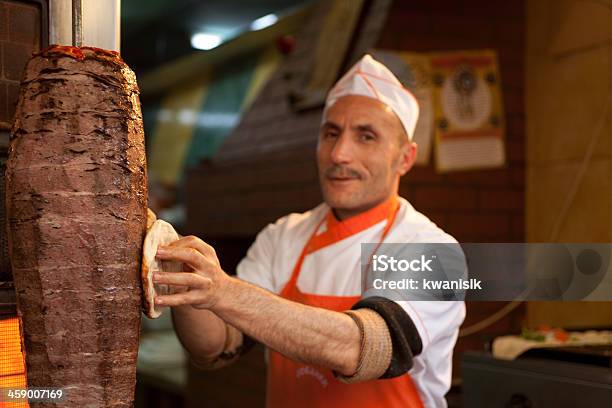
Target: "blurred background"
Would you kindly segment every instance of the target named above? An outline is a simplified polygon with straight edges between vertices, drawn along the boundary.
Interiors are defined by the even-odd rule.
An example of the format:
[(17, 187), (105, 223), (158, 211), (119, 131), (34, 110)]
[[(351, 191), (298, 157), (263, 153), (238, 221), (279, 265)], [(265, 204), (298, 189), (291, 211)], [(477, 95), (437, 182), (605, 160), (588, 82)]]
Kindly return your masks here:
[[(417, 97), (423, 106), (416, 137), (420, 147), (419, 164), (402, 179), (401, 195), (460, 242), (610, 242), (612, 238), (612, 114), (612, 3), (608, 0), (516, 0), (501, 2), (486, 0), (260, 0), (109, 0), (120, 14), (120, 47), (122, 57), (137, 74), (144, 120), (149, 178), (149, 206), (161, 218), (173, 223), (181, 235), (196, 234), (215, 247), (224, 269), (231, 274), (260, 230), (283, 215), (308, 210), (321, 202), (314, 153), (325, 94), (336, 80), (367, 51), (384, 62)], [(585, 406), (603, 406), (612, 395), (612, 348), (606, 343), (612, 326), (612, 302), (467, 302), (467, 317), (455, 349), (453, 386), (447, 398), (451, 407), (492, 407), (576, 406), (574, 398), (593, 398)], [(265, 382), (264, 350), (258, 346), (233, 366), (210, 373), (190, 367), (172, 330), (168, 311), (158, 320), (144, 319), (138, 370), (137, 407), (208, 407), (263, 406)], [(0, 0), (0, 167), (4, 164), (21, 72), (31, 53), (49, 45), (49, 1)], [(5, 234), (0, 238), (0, 288), (4, 330), (0, 330), (7, 357), (0, 378), (19, 375), (14, 342), (15, 312)], [(494, 340), (519, 341), (521, 353), (493, 355)], [(569, 340), (583, 341), (552, 352), (544, 344)], [(0, 206), (0, 226), (4, 232), (4, 209)]]

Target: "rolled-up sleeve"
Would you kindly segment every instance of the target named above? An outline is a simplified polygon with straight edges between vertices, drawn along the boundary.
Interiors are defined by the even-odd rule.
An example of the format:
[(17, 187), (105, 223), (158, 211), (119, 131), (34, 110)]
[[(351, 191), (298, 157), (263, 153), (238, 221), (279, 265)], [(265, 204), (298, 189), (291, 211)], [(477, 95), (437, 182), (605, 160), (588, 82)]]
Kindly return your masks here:
[(278, 249), (281, 230), (286, 221), (287, 217), (283, 217), (272, 224), (267, 225), (264, 229), (260, 231), (255, 240), (248, 250), (246, 255), (237, 266), (236, 273), (237, 277), (245, 281), (278, 294), (277, 279), (273, 273), (273, 262)]

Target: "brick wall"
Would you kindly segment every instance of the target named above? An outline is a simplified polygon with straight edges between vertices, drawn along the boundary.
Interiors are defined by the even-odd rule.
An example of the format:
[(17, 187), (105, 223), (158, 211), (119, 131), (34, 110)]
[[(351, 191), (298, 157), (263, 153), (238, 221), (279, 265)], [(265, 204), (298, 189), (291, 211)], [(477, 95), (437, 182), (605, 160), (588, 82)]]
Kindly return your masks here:
[[(502, 85), (502, 95), (505, 112), (507, 165), (501, 169), (459, 172), (443, 175), (437, 174), (432, 166), (414, 168), (402, 179), (401, 192), (419, 211), (424, 213), (461, 242), (521, 242), (525, 240), (525, 121), (524, 98), (525, 4), (519, 0), (496, 2), (488, 0), (409, 0), (395, 2), (377, 46), (382, 49), (421, 51), (476, 49), (493, 49), (497, 51)], [(479, 333), (460, 339), (455, 350), (455, 375), (458, 375), (458, 360), (462, 351), (470, 349), (482, 349), (490, 339), (498, 335), (519, 331), (524, 320), (526, 306), (522, 305), (508, 316)], [(465, 327), (477, 322), (503, 307), (503, 302), (468, 302)]]
[(504, 107), (506, 116), (506, 138), (507, 166), (502, 169), (459, 172), (445, 175), (437, 174), (432, 166), (414, 168), (402, 181), (401, 192), (416, 208), (425, 213), (462, 242), (518, 242), (524, 240), (524, 188), (525, 163), (524, 143), (525, 121), (523, 97), (524, 77), (523, 55), (524, 51), (524, 1), (494, 2), (483, 0), (431, 0), (395, 1), (377, 47), (384, 49), (415, 51), (424, 51), (494, 48), (498, 54)]

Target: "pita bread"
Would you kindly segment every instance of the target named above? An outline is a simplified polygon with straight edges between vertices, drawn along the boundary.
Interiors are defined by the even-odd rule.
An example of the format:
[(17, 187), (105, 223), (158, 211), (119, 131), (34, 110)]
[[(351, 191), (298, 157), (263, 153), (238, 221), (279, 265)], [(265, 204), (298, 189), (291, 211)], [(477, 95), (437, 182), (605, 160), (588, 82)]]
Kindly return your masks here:
[(157, 271), (170, 272), (182, 272), (182, 262), (161, 261), (155, 257), (158, 247), (172, 243), (180, 238), (172, 225), (162, 220), (155, 220), (147, 233), (144, 241), (141, 274), (142, 274), (143, 296), (143, 310), (147, 317), (154, 319), (160, 317), (162, 313), (161, 309), (155, 306), (154, 299), (156, 295), (164, 295), (172, 293), (171, 288), (167, 285), (154, 283), (152, 279), (153, 274)]
[(147, 227), (147, 232), (149, 231), (153, 224), (157, 219), (157, 218), (154, 212), (149, 208), (147, 208), (147, 222), (146, 229)]

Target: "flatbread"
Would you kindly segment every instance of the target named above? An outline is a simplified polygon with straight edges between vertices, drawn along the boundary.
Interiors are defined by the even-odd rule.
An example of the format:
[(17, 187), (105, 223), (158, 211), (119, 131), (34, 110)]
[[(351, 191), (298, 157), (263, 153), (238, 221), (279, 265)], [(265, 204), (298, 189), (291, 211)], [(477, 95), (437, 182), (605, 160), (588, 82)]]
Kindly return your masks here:
[(156, 214), (149, 208), (147, 208), (147, 224), (146, 229), (147, 227), (147, 232), (149, 231), (153, 224), (157, 219)]
[(153, 273), (157, 271), (170, 272), (182, 272), (182, 262), (162, 261), (155, 257), (158, 247), (172, 243), (180, 238), (172, 225), (162, 220), (155, 220), (147, 233), (144, 241), (141, 274), (142, 272), (143, 298), (143, 310), (146, 316), (152, 319), (160, 317), (163, 310), (155, 306), (154, 301), (156, 295), (164, 295), (172, 293), (169, 285), (154, 283), (152, 279)]

